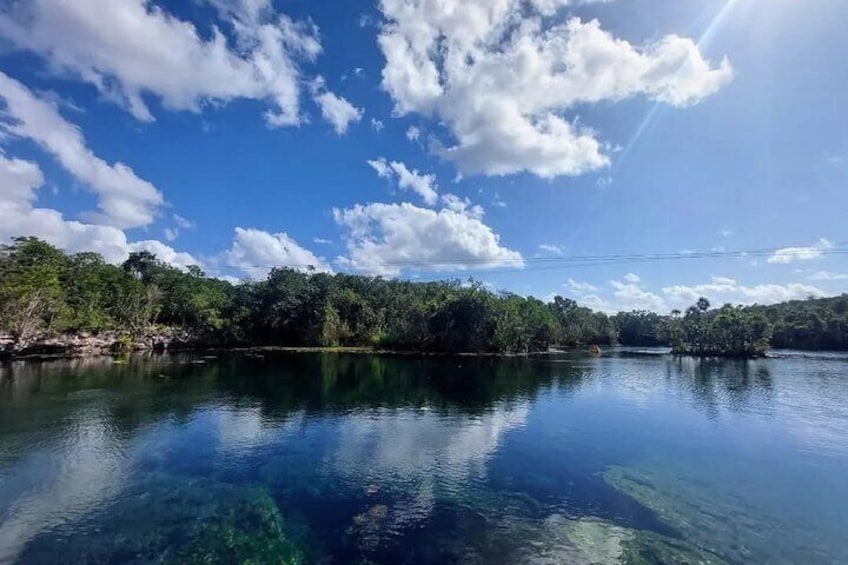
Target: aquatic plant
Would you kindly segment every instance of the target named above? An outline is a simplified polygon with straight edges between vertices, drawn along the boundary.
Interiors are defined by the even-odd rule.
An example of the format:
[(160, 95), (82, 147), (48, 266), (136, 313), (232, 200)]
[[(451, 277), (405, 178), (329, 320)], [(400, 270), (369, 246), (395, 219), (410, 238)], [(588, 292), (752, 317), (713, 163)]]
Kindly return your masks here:
[(160, 475), (133, 488), (92, 518), (100, 527), (88, 528), (85, 523), (73, 525), (73, 536), (46, 532), (38, 536), (38, 543), (30, 544), (21, 556), (21, 562), (105, 563), (110, 562), (130, 562), (176, 564), (236, 563), (291, 565), (305, 562), (304, 553), (289, 537), (285, 523), (274, 501), (266, 490), (250, 487), (239, 487), (207, 479), (190, 480), (172, 475)]

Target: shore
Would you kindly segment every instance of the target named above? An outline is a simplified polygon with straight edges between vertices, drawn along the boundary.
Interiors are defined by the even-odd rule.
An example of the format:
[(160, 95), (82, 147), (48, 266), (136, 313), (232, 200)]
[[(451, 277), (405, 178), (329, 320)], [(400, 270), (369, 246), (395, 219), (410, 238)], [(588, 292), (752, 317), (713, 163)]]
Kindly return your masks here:
[(215, 343), (184, 331), (167, 328), (155, 328), (141, 336), (131, 337), (125, 332), (112, 331), (99, 333), (59, 334), (37, 336), (23, 343), (17, 342), (7, 334), (0, 334), (0, 360), (83, 358), (110, 355), (124, 355), (136, 352), (194, 351), (199, 353), (212, 352), (239, 352), (258, 355), (276, 352), (310, 352), (333, 353), (432, 356), (521, 357), (561, 352), (590, 351), (589, 347), (559, 348), (545, 351), (505, 353), (491, 352), (462, 352), (391, 349), (369, 346), (315, 346), (231, 345)]

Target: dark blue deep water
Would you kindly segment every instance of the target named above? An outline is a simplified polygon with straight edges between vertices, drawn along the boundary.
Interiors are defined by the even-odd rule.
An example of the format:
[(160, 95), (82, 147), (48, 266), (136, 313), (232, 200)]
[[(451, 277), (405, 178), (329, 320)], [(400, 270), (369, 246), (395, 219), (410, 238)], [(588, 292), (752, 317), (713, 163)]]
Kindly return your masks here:
[(524, 358), (430, 357), (283, 352), (202, 356), (137, 356), (123, 362), (108, 359), (0, 364), (0, 563), (848, 563), (848, 356), (784, 352), (775, 358), (753, 361), (702, 361), (620, 349), (596, 357), (574, 354)]

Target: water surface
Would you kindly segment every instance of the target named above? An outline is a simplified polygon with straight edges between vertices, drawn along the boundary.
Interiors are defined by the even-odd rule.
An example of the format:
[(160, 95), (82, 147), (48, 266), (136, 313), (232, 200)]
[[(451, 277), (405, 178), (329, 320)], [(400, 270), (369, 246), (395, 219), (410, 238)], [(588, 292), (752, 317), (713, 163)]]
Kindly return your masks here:
[(702, 361), (619, 349), (597, 357), (574, 354), (511, 359), (288, 353), (134, 357), (120, 364), (111, 358), (0, 365), (0, 563), (232, 562), (375, 563), (540, 563), (691, 562), (848, 563), (848, 356), (783, 353), (777, 358), (754, 361)]

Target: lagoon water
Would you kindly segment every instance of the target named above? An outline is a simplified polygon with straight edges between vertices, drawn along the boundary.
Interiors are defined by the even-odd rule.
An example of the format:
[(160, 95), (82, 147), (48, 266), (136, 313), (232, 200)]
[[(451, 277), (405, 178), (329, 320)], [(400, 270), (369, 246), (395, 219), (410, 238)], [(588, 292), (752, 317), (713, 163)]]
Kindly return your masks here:
[(524, 358), (377, 356), (358, 354), (274, 352), (260, 356), (232, 352), (216, 356), (137, 356), (120, 363), (107, 359), (0, 364), (0, 563), (409, 563), (848, 563), (848, 355), (784, 353), (775, 358), (753, 361), (694, 361), (645, 351), (610, 350), (598, 358), (578, 353)]

